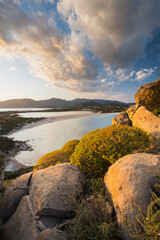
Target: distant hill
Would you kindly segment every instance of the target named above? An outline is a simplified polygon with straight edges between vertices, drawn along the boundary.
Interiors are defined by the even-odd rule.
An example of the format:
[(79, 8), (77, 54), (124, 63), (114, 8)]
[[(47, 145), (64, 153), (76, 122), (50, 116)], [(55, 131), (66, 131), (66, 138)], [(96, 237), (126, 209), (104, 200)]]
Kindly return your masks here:
[(74, 107), (77, 105), (85, 104), (83, 105), (90, 105), (92, 102), (92, 105), (111, 105), (109, 104), (124, 105), (124, 104), (128, 105), (129, 104), (118, 101), (105, 100), (97, 99), (79, 99), (79, 98), (72, 100), (66, 100), (57, 98), (53, 98), (45, 100), (41, 100), (37, 101), (32, 99), (25, 98), (23, 99), (12, 99), (4, 101), (0, 101), (0, 108), (59, 108), (70, 107)]

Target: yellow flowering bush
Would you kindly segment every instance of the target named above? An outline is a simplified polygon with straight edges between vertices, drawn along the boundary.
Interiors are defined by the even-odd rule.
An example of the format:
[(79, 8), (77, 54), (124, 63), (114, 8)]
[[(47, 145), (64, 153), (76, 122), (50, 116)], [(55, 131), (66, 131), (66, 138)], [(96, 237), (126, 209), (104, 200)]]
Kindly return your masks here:
[(40, 158), (34, 167), (34, 171), (56, 165), (56, 164), (68, 162), (70, 161), (71, 154), (74, 152), (76, 146), (79, 142), (79, 140), (72, 140), (68, 142), (60, 149), (62, 150), (56, 150), (47, 154), (46, 154)]
[(128, 154), (136, 152), (145, 152), (149, 151), (150, 146), (152, 142), (150, 139), (149, 135), (145, 132), (137, 128), (128, 126), (116, 125), (118, 126), (112, 126), (106, 127), (102, 129), (98, 129), (87, 134), (81, 139), (80, 143), (76, 146), (75, 150), (70, 159), (70, 162), (80, 167), (83, 172), (87, 174), (91, 177), (103, 177), (107, 170), (109, 166), (115, 162), (120, 158)]

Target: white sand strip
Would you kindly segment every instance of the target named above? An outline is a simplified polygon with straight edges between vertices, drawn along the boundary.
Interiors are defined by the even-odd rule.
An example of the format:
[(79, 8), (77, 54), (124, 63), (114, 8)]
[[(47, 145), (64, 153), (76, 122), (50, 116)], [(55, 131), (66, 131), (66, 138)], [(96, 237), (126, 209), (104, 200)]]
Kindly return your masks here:
[(31, 123), (26, 125), (19, 129), (16, 129), (9, 133), (7, 136), (8, 137), (14, 133), (17, 132), (32, 128), (37, 126), (45, 124), (54, 122), (59, 121), (63, 121), (65, 120), (78, 118), (92, 116), (97, 115), (101, 115), (102, 113), (86, 112), (84, 110), (84, 113), (75, 114), (71, 115), (67, 115), (55, 116), (54, 117), (52, 116), (46, 117), (43, 119), (37, 122)]

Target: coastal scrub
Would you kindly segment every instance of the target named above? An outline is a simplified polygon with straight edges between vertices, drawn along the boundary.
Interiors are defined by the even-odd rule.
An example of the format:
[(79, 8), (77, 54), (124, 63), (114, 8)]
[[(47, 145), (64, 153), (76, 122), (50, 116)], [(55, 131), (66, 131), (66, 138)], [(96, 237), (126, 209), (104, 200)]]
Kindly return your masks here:
[(147, 133), (135, 127), (125, 126), (120, 125), (116, 126), (112, 126), (106, 127), (100, 130), (99, 129), (92, 131), (84, 136), (76, 147), (75, 150), (70, 159), (70, 162), (80, 167), (82, 171), (86, 174), (91, 177), (103, 177), (107, 171), (109, 166), (114, 163), (120, 158), (126, 155), (137, 152), (150, 152), (153, 145), (153, 141)]
[(46, 154), (40, 158), (34, 167), (34, 171), (38, 171), (37, 170), (53, 166), (60, 163), (70, 162), (70, 158), (75, 149), (76, 146), (79, 142), (80, 141), (75, 139), (66, 143), (60, 150), (56, 150), (47, 154)]

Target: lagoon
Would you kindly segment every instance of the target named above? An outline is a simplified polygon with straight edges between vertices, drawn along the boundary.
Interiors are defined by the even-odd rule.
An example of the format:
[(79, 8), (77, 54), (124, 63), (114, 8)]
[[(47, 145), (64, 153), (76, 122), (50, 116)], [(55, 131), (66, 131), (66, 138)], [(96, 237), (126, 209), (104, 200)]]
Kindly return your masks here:
[[(29, 166), (35, 164), (39, 159), (41, 157), (45, 154), (60, 148), (68, 141), (74, 139), (82, 139), (83, 135), (89, 132), (98, 128), (102, 128), (111, 125), (114, 116), (118, 115), (118, 113), (104, 113), (106, 114), (101, 114), (89, 116), (82, 116), (77, 118), (55, 121), (30, 128), (25, 129), (15, 132), (9, 136), (15, 139), (13, 140), (23, 141), (27, 141), (27, 144), (34, 150), (30, 151), (24, 151), (18, 152), (20, 153), (13, 158), (21, 163)], [(74, 114), (73, 113), (64, 112), (65, 115), (70, 114)], [(46, 113), (49, 118), (51, 113)], [(60, 116), (62, 116), (63, 112), (59, 112)], [(33, 117), (32, 113), (27, 117)], [(39, 113), (37, 117), (40, 117)], [(56, 116), (58, 114), (56, 111)], [(27, 114), (26, 112), (23, 116)]]

